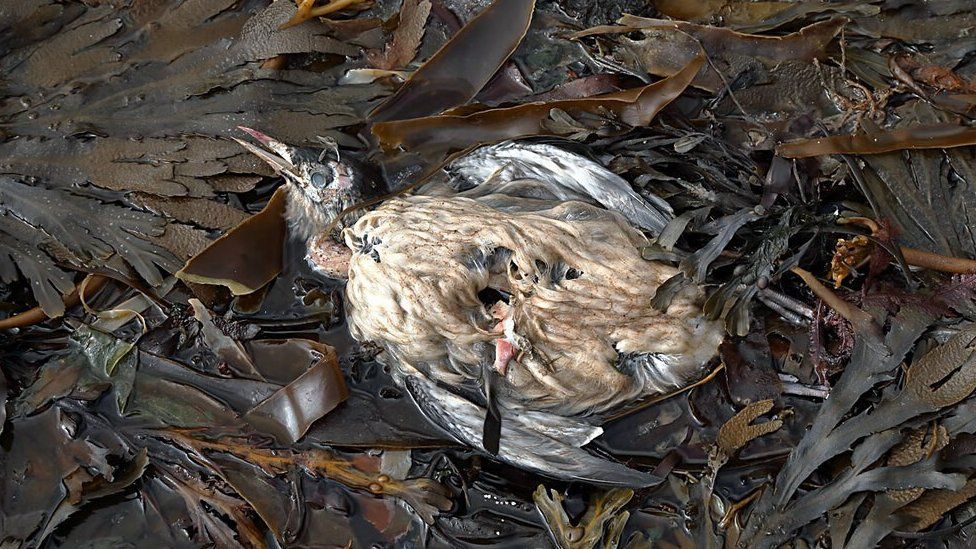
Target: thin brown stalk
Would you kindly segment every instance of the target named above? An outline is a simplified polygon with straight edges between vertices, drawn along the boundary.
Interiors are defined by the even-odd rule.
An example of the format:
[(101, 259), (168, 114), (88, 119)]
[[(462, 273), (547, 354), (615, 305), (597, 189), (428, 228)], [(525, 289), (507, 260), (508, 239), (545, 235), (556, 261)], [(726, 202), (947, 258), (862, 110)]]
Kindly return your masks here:
[(823, 284), (811, 273), (799, 267), (794, 267), (790, 270), (802, 279), (817, 297), (856, 327), (869, 330), (876, 334), (880, 334), (880, 331), (869, 314), (850, 303), (844, 300)]
[[(37, 306), (0, 321), (0, 330), (28, 327), (44, 321), (50, 318), (39, 306)], [(86, 282), (79, 283), (63, 300), (66, 308), (72, 307), (78, 304), (81, 300), (80, 291), (84, 284), (86, 292), (95, 292), (105, 285), (109, 278), (97, 275), (89, 275), (90, 279), (86, 277)]]
[[(903, 246), (898, 246), (906, 264), (947, 273), (960, 274), (976, 273), (976, 260), (961, 258), (934, 253)], [(880, 229), (877, 222), (869, 218), (855, 216), (837, 219), (837, 223), (842, 225), (851, 224), (857, 224), (868, 228), (875, 237)]]

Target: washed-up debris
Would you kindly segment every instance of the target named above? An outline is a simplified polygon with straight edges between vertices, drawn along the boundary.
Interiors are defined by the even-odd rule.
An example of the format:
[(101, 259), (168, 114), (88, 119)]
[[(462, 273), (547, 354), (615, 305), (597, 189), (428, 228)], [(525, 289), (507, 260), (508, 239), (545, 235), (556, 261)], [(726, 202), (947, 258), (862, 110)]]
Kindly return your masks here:
[[(585, 515), (575, 522), (571, 521), (563, 507), (563, 498), (554, 490), (549, 491), (541, 484), (533, 494), (533, 498), (540, 513), (546, 521), (549, 532), (557, 547), (562, 549), (604, 547), (616, 547), (621, 542), (620, 538), (629, 515), (628, 511), (620, 511), (634, 495), (633, 490), (623, 489), (615, 489), (600, 495), (596, 499), (587, 509)], [(633, 546), (629, 542), (627, 547)]]
[[(783, 424), (782, 418), (776, 418), (756, 424), (752, 423), (759, 417), (770, 412), (773, 407), (773, 401), (769, 399), (753, 402), (738, 412), (721, 426), (714, 449), (710, 453), (708, 463), (708, 471), (697, 489), (700, 493), (701, 501), (701, 508), (699, 520), (699, 537), (708, 546), (718, 546), (718, 536), (712, 516), (712, 511), (718, 501), (714, 497), (714, 484), (720, 469), (727, 464), (730, 459), (747, 444), (755, 439), (773, 432), (781, 428)], [(728, 512), (719, 524), (725, 530), (728, 525)], [(734, 536), (737, 532), (731, 531), (726, 535)]]
[(415, 57), (425, 31), (427, 21), (431, 8), (431, 3), (426, 0), (406, 0), (402, 5), (399, 14), (399, 22), (391, 40), (386, 46), (382, 52), (371, 52), (367, 56), (368, 62), (378, 69), (389, 70), (406, 67)]
[(813, 24), (794, 33), (780, 37), (746, 34), (719, 27), (697, 25), (689, 23), (629, 16), (623, 16), (615, 26), (596, 27), (577, 33), (576, 38), (608, 33), (628, 33), (641, 30), (645, 37), (641, 40), (619, 39), (638, 66), (648, 73), (661, 76), (672, 76), (682, 69), (684, 65), (699, 56), (702, 51), (708, 56), (708, 63), (702, 66), (690, 85), (715, 92), (729, 86), (729, 77), (757, 63), (771, 68), (783, 62), (810, 61), (826, 56), (825, 48), (840, 31), (846, 21), (840, 18)]
[[(974, 20), (970, 2), (521, 1), (393, 0), (184, 0), (88, 2), (3, 2), (0, 19), (0, 435), (0, 546), (308, 546), (709, 547), (966, 545), (973, 535), (975, 253)], [(330, 195), (332, 183), (301, 189), (290, 167), (253, 154), (272, 137), (279, 160), (307, 160), (343, 184), (375, 169), (370, 192)], [(653, 388), (623, 374), (676, 351), (645, 345), (689, 340), (687, 368), (658, 363)], [(286, 221), (309, 204), (325, 205), (323, 219)], [(620, 333), (660, 322), (638, 347)], [(679, 318), (708, 329), (700, 335), (662, 322)], [(607, 482), (648, 488), (607, 490)]]
[(976, 129), (961, 126), (939, 125), (935, 126), (899, 128), (891, 131), (868, 134), (837, 136), (789, 142), (778, 146), (777, 154), (789, 158), (800, 158), (828, 154), (876, 154), (899, 150), (938, 149), (976, 145)]
[[(462, 29), (440, 50), (411, 75), (396, 93), (370, 113), (369, 119), (374, 122), (415, 118), (437, 114), (448, 109), (466, 104), (481, 90), (505, 60), (511, 55), (527, 31), (536, 0), (503, 0), (495, 2)], [(472, 55), (478, 55), (479, 63), (470, 63)]]
[(314, 422), (327, 414), (348, 397), (348, 390), (342, 377), (335, 351), (328, 348), (324, 357), (293, 381), (250, 410), (243, 418), (264, 432), (273, 433), (278, 440), (285, 444), (293, 444), (303, 436)]
[(703, 62), (702, 58), (695, 58), (683, 69), (670, 78), (642, 87), (581, 99), (562, 100), (545, 103), (530, 103), (513, 107), (478, 110), (472, 113), (445, 114), (428, 117), (376, 123), (371, 129), (384, 147), (392, 149), (399, 147), (412, 151), (418, 151), (438, 161), (453, 152), (462, 151), (474, 146), (511, 139), (549, 135), (564, 135), (576, 133), (575, 127), (568, 132), (548, 123), (553, 112), (564, 113), (592, 133), (618, 133), (629, 127), (646, 126), (660, 110), (682, 93)]
[(270, 282), (280, 273), (286, 226), (285, 217), (286, 190), (282, 188), (273, 195), (261, 212), (255, 214), (213, 243), (208, 248), (192, 258), (176, 275), (187, 282), (206, 284), (219, 284), (227, 287), (236, 295), (248, 294), (258, 291), (261, 287)]
[(678, 0), (654, 0), (653, 4), (663, 14), (671, 18), (699, 23), (712, 23), (718, 18), (722, 18), (725, 25), (743, 32), (761, 32), (768, 31), (787, 24), (806, 20), (810, 17), (823, 13), (832, 13), (871, 16), (877, 15), (880, 11), (880, 7), (868, 2), (838, 2), (826, 3), (806, 1), (792, 2), (727, 2), (723, 0), (709, 0), (692, 4)]

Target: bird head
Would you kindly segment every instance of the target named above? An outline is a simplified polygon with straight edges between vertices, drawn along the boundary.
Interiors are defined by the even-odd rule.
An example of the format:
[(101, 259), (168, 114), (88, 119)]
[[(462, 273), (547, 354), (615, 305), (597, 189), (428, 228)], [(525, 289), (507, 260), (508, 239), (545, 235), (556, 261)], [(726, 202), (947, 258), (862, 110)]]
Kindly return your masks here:
[(320, 151), (289, 146), (259, 131), (241, 126), (240, 129), (255, 139), (261, 145), (259, 146), (237, 138), (233, 139), (245, 148), (263, 160), (307, 198), (313, 204), (326, 203), (338, 194), (352, 189), (355, 175), (349, 166), (339, 161), (337, 147), (332, 144), (334, 158), (328, 158), (330, 151), (327, 149)]
[(333, 142), (321, 151), (289, 146), (259, 131), (242, 126), (238, 127), (255, 140), (257, 144), (233, 137), (239, 144), (271, 166), (289, 185), (287, 215), (291, 231), (294, 235), (307, 239), (326, 229), (344, 209), (359, 202), (363, 196), (361, 176), (349, 163), (340, 161), (337, 148)]

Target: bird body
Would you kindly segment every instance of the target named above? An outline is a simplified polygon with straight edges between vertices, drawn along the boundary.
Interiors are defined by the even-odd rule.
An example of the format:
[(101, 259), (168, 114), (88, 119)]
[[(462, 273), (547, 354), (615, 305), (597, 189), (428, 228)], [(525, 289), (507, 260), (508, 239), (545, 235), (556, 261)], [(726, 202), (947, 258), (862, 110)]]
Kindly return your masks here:
[[(652, 482), (648, 477), (580, 449), (600, 433), (600, 416), (648, 395), (679, 389), (697, 378), (723, 338), (721, 324), (701, 318), (702, 290), (689, 285), (663, 313), (650, 306), (655, 290), (678, 271), (669, 265), (643, 260), (639, 249), (647, 240), (619, 214), (577, 201), (559, 202), (544, 210), (518, 211), (518, 199), (495, 195), (487, 202), (508, 207), (495, 209), (482, 198), (410, 196), (391, 199), (342, 232), (352, 253), (346, 289), (347, 317), (352, 334), (357, 340), (379, 342), (398, 385), (405, 386), (427, 415), (471, 446), (484, 449), (482, 429), (489, 404), (478, 388), (486, 385), (485, 372), (499, 376), (493, 388), (502, 419), (497, 457), (546, 474), (603, 483), (640, 485)], [(484, 302), (485, 291), (507, 297), (507, 302)], [(499, 348), (509, 349), (499, 369)]]
[[(716, 323), (702, 320), (700, 309), (704, 296), (700, 288), (689, 286), (673, 300), (668, 310), (662, 313), (650, 305), (656, 289), (678, 271), (667, 264), (644, 261), (639, 252), (646, 239), (618, 214), (579, 202), (561, 202), (548, 209), (524, 212), (498, 210), (478, 200), (462, 197), (407, 196), (390, 199), (343, 232), (346, 244), (353, 252), (346, 289), (349, 326), (356, 339), (383, 342), (394, 361), (393, 368), (408, 364), (443, 383), (454, 384), (480, 379), (484, 360), (494, 359), (496, 340), (508, 338), (518, 354), (507, 363), (505, 403), (571, 416), (599, 414), (650, 393), (660, 393), (684, 386), (714, 354), (722, 334)], [(507, 336), (490, 310), (497, 302), (484, 303), (480, 297), (488, 289), (507, 297)], [(636, 354), (655, 357), (644, 364), (645, 371), (629, 371), (619, 357)]]
[[(640, 249), (649, 242), (636, 226), (658, 233), (672, 214), (664, 201), (646, 201), (622, 179), (591, 160), (545, 143), (506, 143), (479, 148), (449, 164), (443, 174), (412, 195), (390, 198), (342, 230), (345, 261), (318, 266), (327, 272), (346, 270), (346, 314), (353, 337), (377, 344), (385, 351), (379, 357), (426, 415), (465, 444), (494, 453), (498, 458), (548, 475), (616, 485), (647, 485), (660, 480), (582, 449), (602, 431), (601, 418), (645, 396), (678, 389), (697, 379), (724, 337), (720, 323), (702, 318), (703, 291), (694, 285), (682, 289), (663, 313), (650, 305), (657, 288), (678, 271), (668, 264), (643, 260)], [(282, 148), (291, 158), (278, 167), (290, 182), (289, 225), (310, 244), (309, 258), (335, 258), (337, 243), (324, 233), (346, 202), (362, 197), (364, 181), (350, 167), (304, 160)], [(326, 187), (315, 186), (312, 176), (331, 169)], [(251, 130), (261, 144), (278, 143)], [(499, 438), (488, 440), (488, 424), (493, 424)]]

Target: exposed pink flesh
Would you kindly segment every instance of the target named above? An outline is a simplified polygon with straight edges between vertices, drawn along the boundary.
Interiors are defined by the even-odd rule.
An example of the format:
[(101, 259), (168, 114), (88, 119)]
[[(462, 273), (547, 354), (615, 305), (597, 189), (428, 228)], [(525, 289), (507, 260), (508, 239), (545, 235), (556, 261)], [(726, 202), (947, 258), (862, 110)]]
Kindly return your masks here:
[(353, 252), (343, 244), (337, 243), (326, 233), (313, 238), (308, 247), (307, 257), (319, 271), (335, 279), (348, 279), (348, 271)]
[[(508, 363), (515, 355), (516, 349), (512, 343), (504, 338), (495, 339), (495, 360), (493, 366), (502, 376), (506, 375)], [(505, 331), (505, 322), (511, 311), (510, 305), (502, 301), (499, 301), (490, 307), (489, 312), (493, 318), (497, 320), (497, 324), (493, 327), (492, 332), (503, 334)]]
[(515, 356), (515, 348), (510, 342), (505, 339), (495, 339), (495, 360), (493, 366), (496, 371), (503, 376), (506, 375), (508, 363)]

